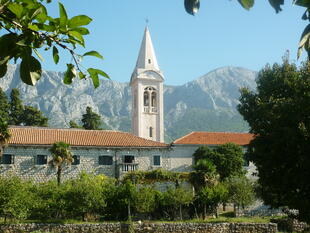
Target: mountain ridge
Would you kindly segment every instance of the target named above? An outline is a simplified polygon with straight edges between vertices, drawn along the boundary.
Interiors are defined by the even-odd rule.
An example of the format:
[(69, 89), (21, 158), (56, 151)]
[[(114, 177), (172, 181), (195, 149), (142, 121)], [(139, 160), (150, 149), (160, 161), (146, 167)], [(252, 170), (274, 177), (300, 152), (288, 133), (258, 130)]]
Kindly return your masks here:
[[(246, 68), (229, 66), (217, 68), (194, 80), (178, 86), (168, 85), (164, 85), (164, 99), (165, 127), (166, 141), (170, 141), (192, 131), (222, 131), (243, 132), (249, 128), (235, 108), (239, 101), (239, 89), (244, 86), (255, 89), (255, 80), (257, 73)], [(130, 131), (131, 125), (131, 93), (128, 81), (124, 83), (111, 80), (101, 80), (100, 86), (95, 90), (90, 80), (80, 80), (76, 79), (71, 85), (62, 84), (63, 72), (43, 71), (41, 80), (39, 80), (36, 86), (28, 86), (20, 81), (18, 65), (10, 65), (6, 76), (0, 80), (0, 85), (5, 92), (9, 94), (12, 88), (18, 88), (25, 104), (38, 107), (49, 119), (49, 125), (52, 127), (67, 127), (70, 120), (79, 120), (84, 112), (87, 105), (90, 106), (103, 117), (105, 125), (113, 130)]]

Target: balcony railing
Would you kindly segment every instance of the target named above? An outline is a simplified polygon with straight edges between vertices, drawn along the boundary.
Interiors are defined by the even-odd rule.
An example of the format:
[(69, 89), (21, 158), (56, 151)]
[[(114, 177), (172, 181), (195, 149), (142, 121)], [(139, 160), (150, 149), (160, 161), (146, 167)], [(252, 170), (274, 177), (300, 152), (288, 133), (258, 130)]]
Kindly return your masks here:
[(149, 107), (145, 106), (144, 107), (144, 112), (147, 113), (149, 112)]
[(152, 107), (144, 106), (144, 112), (147, 113), (157, 113), (157, 107)]
[(120, 171), (123, 172), (136, 171), (138, 168), (138, 164), (136, 163), (121, 163), (120, 165), (119, 163)]

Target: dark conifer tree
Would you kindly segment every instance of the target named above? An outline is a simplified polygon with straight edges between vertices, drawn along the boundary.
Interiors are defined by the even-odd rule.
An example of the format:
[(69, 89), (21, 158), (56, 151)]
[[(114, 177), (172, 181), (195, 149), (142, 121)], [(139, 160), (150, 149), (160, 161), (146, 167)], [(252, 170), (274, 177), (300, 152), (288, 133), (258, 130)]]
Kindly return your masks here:
[(100, 127), (101, 125), (102, 124), (100, 115), (92, 111), (92, 108), (88, 106), (86, 109), (86, 113), (84, 114), (83, 114), (82, 118), (83, 128), (89, 130), (101, 130), (102, 128)]
[(21, 125), (22, 123), (22, 116), (24, 111), (24, 107), (21, 99), (20, 98), (20, 92), (18, 91), (19, 90), (15, 88), (13, 89), (12, 89), (10, 97), (11, 98), (10, 107), (10, 115), (9, 124), (12, 125)]

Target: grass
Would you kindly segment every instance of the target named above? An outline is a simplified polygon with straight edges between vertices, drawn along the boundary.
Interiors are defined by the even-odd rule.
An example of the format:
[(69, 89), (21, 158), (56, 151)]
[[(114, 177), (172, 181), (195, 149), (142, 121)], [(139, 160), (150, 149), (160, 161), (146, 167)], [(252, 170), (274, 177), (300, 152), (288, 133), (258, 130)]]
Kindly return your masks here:
[[(210, 217), (205, 220), (201, 219), (179, 220), (175, 221), (161, 220), (151, 220), (143, 221), (141, 222), (160, 223), (178, 223), (182, 222), (193, 223), (221, 223), (225, 222), (232, 223), (269, 223), (271, 219), (280, 218), (284, 218), (282, 217), (273, 216), (267, 217), (233, 217), (233, 212), (224, 212), (226, 213), (221, 213), (218, 218), (216, 218)], [(7, 221), (7, 224), (16, 223), (49, 223), (70, 224), (87, 224), (110, 223), (117, 223), (121, 221), (104, 221), (106, 220), (100, 221), (85, 221), (73, 219), (50, 219), (48, 220), (30, 220), (16, 221), (10, 220), (12, 221)], [(0, 219), (0, 224), (4, 223), (3, 219)]]

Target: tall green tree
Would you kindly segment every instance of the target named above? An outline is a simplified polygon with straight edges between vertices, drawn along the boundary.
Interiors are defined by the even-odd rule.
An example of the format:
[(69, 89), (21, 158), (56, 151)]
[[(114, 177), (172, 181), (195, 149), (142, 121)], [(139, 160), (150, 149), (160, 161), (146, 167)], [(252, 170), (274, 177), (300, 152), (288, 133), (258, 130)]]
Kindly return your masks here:
[(204, 187), (198, 192), (197, 197), (199, 201), (203, 204), (203, 217), (206, 218), (208, 212), (217, 216), (217, 208), (219, 204), (225, 202), (227, 199), (228, 191), (226, 186), (222, 183), (218, 183), (218, 184), (210, 186), (206, 186)]
[(199, 147), (195, 152), (193, 156), (195, 161), (196, 170), (203, 170), (204, 168), (197, 167), (201, 161), (208, 161), (214, 165), (216, 169), (216, 171), (220, 176), (220, 180), (224, 180), (229, 177), (233, 176), (237, 176), (245, 174), (243, 168), (244, 158), (243, 160), (244, 154), (241, 147), (235, 144), (231, 143), (227, 143), (212, 149), (206, 146)]
[(5, 93), (0, 86), (0, 119), (1, 117), (3, 121), (7, 121), (8, 123), (9, 119), (9, 113), (10, 107), (8, 99)]
[(243, 208), (250, 205), (251, 204), (255, 201), (255, 194), (254, 187), (253, 183), (247, 178), (238, 176), (240, 177), (231, 177), (225, 181), (226, 186), (228, 190), (228, 202), (233, 204), (238, 208), (242, 207)]
[(14, 88), (13, 88), (11, 92), (10, 99), (10, 115), (9, 124), (12, 125), (18, 125), (22, 124), (22, 119), (21, 119), (24, 112), (24, 107), (21, 99), (20, 98), (20, 93), (18, 89)]
[[(301, 55), (302, 50), (304, 49), (306, 50), (308, 54), (308, 58), (310, 58), (310, 24), (308, 24), (304, 30), (302, 34), (300, 39), (297, 57)], [(310, 21), (310, 1), (304, 0), (292, 0), (292, 4), (305, 8), (305, 11), (301, 18), (304, 20)], [(197, 13), (200, 7), (200, 0), (184, 0), (184, 3), (185, 9), (189, 14), (194, 15)], [(268, 0), (271, 6), (275, 9), (276, 13), (280, 12), (282, 10), (281, 6), (284, 5), (284, 0)], [(255, 0), (237, 0), (244, 9), (249, 10), (254, 6)]]
[(10, 136), (10, 134), (8, 129), (8, 125), (9, 115), (8, 116), (9, 110), (9, 103), (6, 95), (3, 91), (1, 87), (0, 88), (0, 158), (2, 155), (4, 146), (5, 146)]
[(255, 134), (255, 138), (250, 143), (248, 153), (249, 158), (253, 161), (257, 168), (262, 197), (265, 203), (275, 207), (286, 206), (289, 208), (299, 210), (299, 218), (310, 223), (310, 183), (308, 177), (310, 177), (310, 104), (310, 65), (309, 61), (299, 68), (294, 64), (290, 64), (287, 59), (281, 64), (268, 65), (259, 72), (257, 79), (257, 91), (253, 92), (247, 89), (242, 89), (240, 101), (242, 103), (237, 107), (240, 113), (249, 124), (252, 133)]
[(101, 124), (102, 124), (100, 115), (96, 114), (98, 113), (93, 112), (91, 107), (87, 106), (86, 108), (86, 112), (87, 113), (83, 114), (82, 119), (83, 128), (89, 130), (100, 130), (101, 128), (100, 129)]
[(182, 209), (183, 206), (188, 206), (193, 201), (194, 197), (193, 192), (190, 190), (180, 187), (176, 188), (169, 188), (163, 195), (164, 202), (166, 206), (170, 207), (173, 212), (174, 213), (177, 209), (179, 213), (179, 217), (182, 221), (183, 218)]
[(85, 79), (88, 75), (92, 80), (95, 88), (99, 86), (99, 75), (109, 79), (107, 74), (101, 70), (92, 68), (84, 70), (80, 64), (81, 58), (88, 56), (93, 56), (102, 59), (104, 58), (96, 51), (89, 51), (83, 54), (77, 54), (76, 50), (79, 46), (85, 47), (84, 36), (90, 33), (86, 26), (93, 20), (85, 15), (80, 15), (69, 18), (63, 3), (58, 2), (59, 15), (55, 18), (48, 14), (47, 5), (55, 2), (51, 0), (41, 1), (43, 0), (0, 0), (0, 30), (1, 34), (0, 41), (0, 78), (6, 74), (7, 70), (8, 62), (12, 60), (16, 61), (20, 59), (20, 77), (23, 82), (29, 85), (35, 85), (40, 78), (42, 74), (41, 62), (43, 59), (38, 50), (43, 51), (51, 51), (55, 64), (59, 62), (60, 58), (58, 49), (67, 51), (72, 57), (72, 62), (67, 63), (67, 69), (64, 76), (64, 84), (70, 84), (76, 76), (81, 79)]
[(73, 162), (73, 158), (72, 154), (70, 150), (70, 145), (64, 142), (60, 141), (61, 142), (55, 142), (50, 149), (53, 159), (52, 160), (53, 165), (57, 168), (57, 182), (59, 186), (61, 184), (61, 180), (62, 170), (65, 165), (70, 164)]
[(48, 118), (44, 117), (41, 111), (34, 107), (30, 106), (25, 106), (23, 113), (21, 117), (21, 121), (23, 125), (28, 126), (38, 126), (47, 127), (48, 125)]

